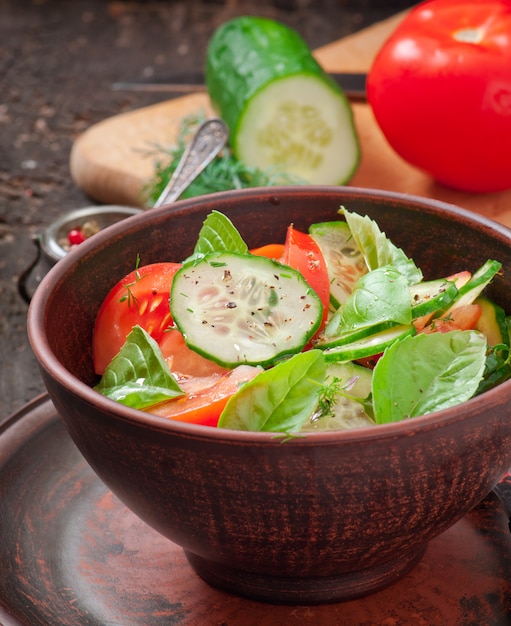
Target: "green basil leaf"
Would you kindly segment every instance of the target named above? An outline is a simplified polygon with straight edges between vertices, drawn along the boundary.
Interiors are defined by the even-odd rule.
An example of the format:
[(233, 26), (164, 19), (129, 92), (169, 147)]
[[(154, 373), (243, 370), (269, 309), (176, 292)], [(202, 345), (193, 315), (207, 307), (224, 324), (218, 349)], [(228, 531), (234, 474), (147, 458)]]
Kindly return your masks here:
[(389, 347), (378, 362), (373, 372), (372, 393), (375, 421), (379, 423), (393, 422), (430, 413), (465, 402), (475, 394), (484, 372), (487, 346), (485, 336), (475, 331), (453, 331), (445, 333), (419, 334), (412, 337), (407, 337)]
[(202, 226), (192, 255), (185, 262), (186, 265), (202, 258), (208, 253), (226, 251), (244, 254), (248, 254), (248, 248), (241, 236), (239, 232), (228, 217), (219, 211), (212, 211), (207, 217)]
[(104, 395), (127, 406), (141, 409), (160, 402), (184, 395), (161, 353), (159, 346), (149, 334), (139, 326), (135, 326), (127, 337), (125, 344), (111, 362), (95, 389)]
[(376, 222), (367, 216), (362, 216), (342, 208), (341, 212), (344, 216), (353, 235), (355, 242), (363, 254), (369, 270), (389, 265), (395, 267), (400, 273), (406, 277), (409, 285), (420, 283), (423, 277), (422, 271), (416, 266), (413, 260), (408, 258), (402, 249), (394, 245), (380, 229)]
[(229, 400), (220, 417), (218, 427), (249, 431), (261, 431), (285, 433), (298, 432), (315, 409), (318, 399), (318, 394), (324, 383), (326, 372), (326, 366), (323, 354), (318, 349), (299, 353), (271, 369), (262, 372), (246, 384), (233, 396)]
[(376, 269), (362, 276), (357, 282), (352, 293), (334, 315), (325, 330), (325, 335), (329, 337), (342, 335), (366, 328), (370, 328), (385, 322), (391, 322), (397, 324), (411, 324), (412, 316), (409, 288), (406, 278), (395, 268), (388, 266)]

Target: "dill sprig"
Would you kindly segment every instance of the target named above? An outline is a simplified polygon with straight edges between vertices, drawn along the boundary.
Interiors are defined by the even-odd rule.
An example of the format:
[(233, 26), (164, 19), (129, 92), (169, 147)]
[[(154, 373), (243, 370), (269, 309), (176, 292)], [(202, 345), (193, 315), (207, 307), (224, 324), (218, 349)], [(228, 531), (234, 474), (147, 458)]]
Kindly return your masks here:
[(322, 385), (318, 393), (318, 398), (316, 408), (311, 418), (313, 422), (326, 418), (335, 416), (335, 412), (334, 408), (340, 396), (353, 401), (359, 402), (368, 416), (373, 417), (372, 399), (370, 395), (368, 398), (360, 398), (352, 396), (349, 392), (353, 389), (358, 380), (359, 376), (354, 376), (345, 381), (337, 377), (333, 377)]
[[(248, 166), (234, 157), (231, 151), (227, 146), (189, 186), (181, 195), (180, 199), (228, 190), (250, 187), (259, 187), (279, 185), (306, 184), (305, 180), (272, 170), (262, 170)], [(154, 176), (144, 188), (143, 192), (147, 206), (153, 206), (163, 191), (174, 172), (188, 144), (197, 128), (205, 119), (203, 113), (184, 117), (180, 127), (175, 146), (168, 148), (156, 145), (151, 153), (156, 155), (155, 170)]]
[(333, 377), (333, 379), (322, 386), (318, 394), (318, 399), (315, 414), (314, 412), (313, 421), (324, 418), (334, 416), (333, 408), (341, 391), (347, 386), (337, 377)]
[(139, 271), (140, 263), (140, 257), (137, 253), (135, 268), (134, 273), (134, 280), (131, 282), (126, 284), (125, 287), (126, 293), (120, 298), (119, 302), (127, 302), (128, 308), (137, 305), (138, 307), (138, 299), (133, 293), (132, 289), (138, 282), (141, 278)]

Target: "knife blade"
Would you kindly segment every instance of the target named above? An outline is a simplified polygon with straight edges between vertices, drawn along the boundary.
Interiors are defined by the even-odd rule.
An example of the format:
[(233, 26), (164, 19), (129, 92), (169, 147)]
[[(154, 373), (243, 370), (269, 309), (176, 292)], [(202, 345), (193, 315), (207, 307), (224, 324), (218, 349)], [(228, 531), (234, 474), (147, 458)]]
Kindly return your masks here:
[[(144, 80), (133, 80), (116, 82), (112, 84), (112, 89), (116, 91), (133, 91), (176, 94), (176, 95), (197, 92), (206, 91), (204, 76), (203, 74), (195, 72), (196, 73), (174, 74), (167, 77), (155, 78)], [(330, 75), (339, 85), (347, 97), (351, 100), (366, 100), (366, 83), (367, 75), (363, 73), (341, 72), (343, 73), (330, 73)]]

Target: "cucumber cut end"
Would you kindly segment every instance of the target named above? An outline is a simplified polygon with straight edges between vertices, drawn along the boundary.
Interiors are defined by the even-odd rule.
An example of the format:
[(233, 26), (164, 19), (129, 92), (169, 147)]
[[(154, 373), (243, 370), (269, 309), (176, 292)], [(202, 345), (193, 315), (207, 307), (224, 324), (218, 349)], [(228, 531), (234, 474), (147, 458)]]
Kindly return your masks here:
[(359, 147), (350, 106), (344, 95), (336, 90), (324, 79), (316, 75), (298, 74), (274, 80), (262, 88), (249, 101), (238, 122), (233, 149), (237, 157), (248, 165), (263, 170), (269, 169), (290, 175), (310, 184), (343, 184), (350, 180), (359, 163)]
[(275, 261), (263, 257), (225, 252), (209, 254), (196, 264), (184, 267), (175, 274), (171, 295), (171, 309), (174, 320), (190, 348), (225, 367), (234, 367), (241, 364), (268, 366), (274, 364), (278, 359), (301, 350), (316, 331), (322, 319), (323, 309), (320, 298), (308, 285), (300, 273)]

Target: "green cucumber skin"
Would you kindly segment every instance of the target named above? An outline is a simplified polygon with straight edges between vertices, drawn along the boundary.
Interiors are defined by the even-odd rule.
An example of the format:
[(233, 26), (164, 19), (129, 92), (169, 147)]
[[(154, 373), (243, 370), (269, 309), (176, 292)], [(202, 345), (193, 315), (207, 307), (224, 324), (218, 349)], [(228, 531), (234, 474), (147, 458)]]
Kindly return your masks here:
[(412, 314), (414, 319), (432, 313), (440, 313), (450, 306), (458, 295), (458, 291), (454, 283), (451, 281), (440, 279), (425, 282), (415, 285), (411, 288), (412, 300)]
[(327, 363), (339, 361), (350, 361), (373, 356), (379, 354), (392, 343), (399, 341), (405, 337), (416, 334), (416, 330), (412, 324), (408, 325), (395, 326), (388, 329), (366, 337), (352, 343), (340, 345), (330, 348), (326, 348), (323, 352)]
[(230, 132), (230, 143), (235, 156), (239, 156), (239, 148), (237, 144), (238, 129), (247, 105), (257, 92), (270, 83), (283, 78), (302, 75), (318, 78), (349, 106), (347, 99), (338, 85), (322, 68), (314, 58), (309, 47), (299, 34), (279, 22), (267, 18), (248, 16), (244, 16), (228, 21), (217, 29), (209, 42), (206, 59), (206, 85), (213, 107), (226, 123)]
[(476, 300), (500, 270), (503, 264), (495, 260), (489, 259), (473, 274), (470, 280), (459, 289), (457, 296), (446, 311), (444, 311), (443, 316), (448, 316), (455, 308), (471, 304)]
[(475, 300), (475, 304), (479, 304), (482, 310), (482, 314), (477, 324), (476, 329), (482, 332), (488, 338), (490, 346), (502, 343), (503, 344), (509, 345), (509, 338), (507, 334), (506, 321), (506, 317), (504, 309), (489, 299), (484, 296), (480, 296)]

